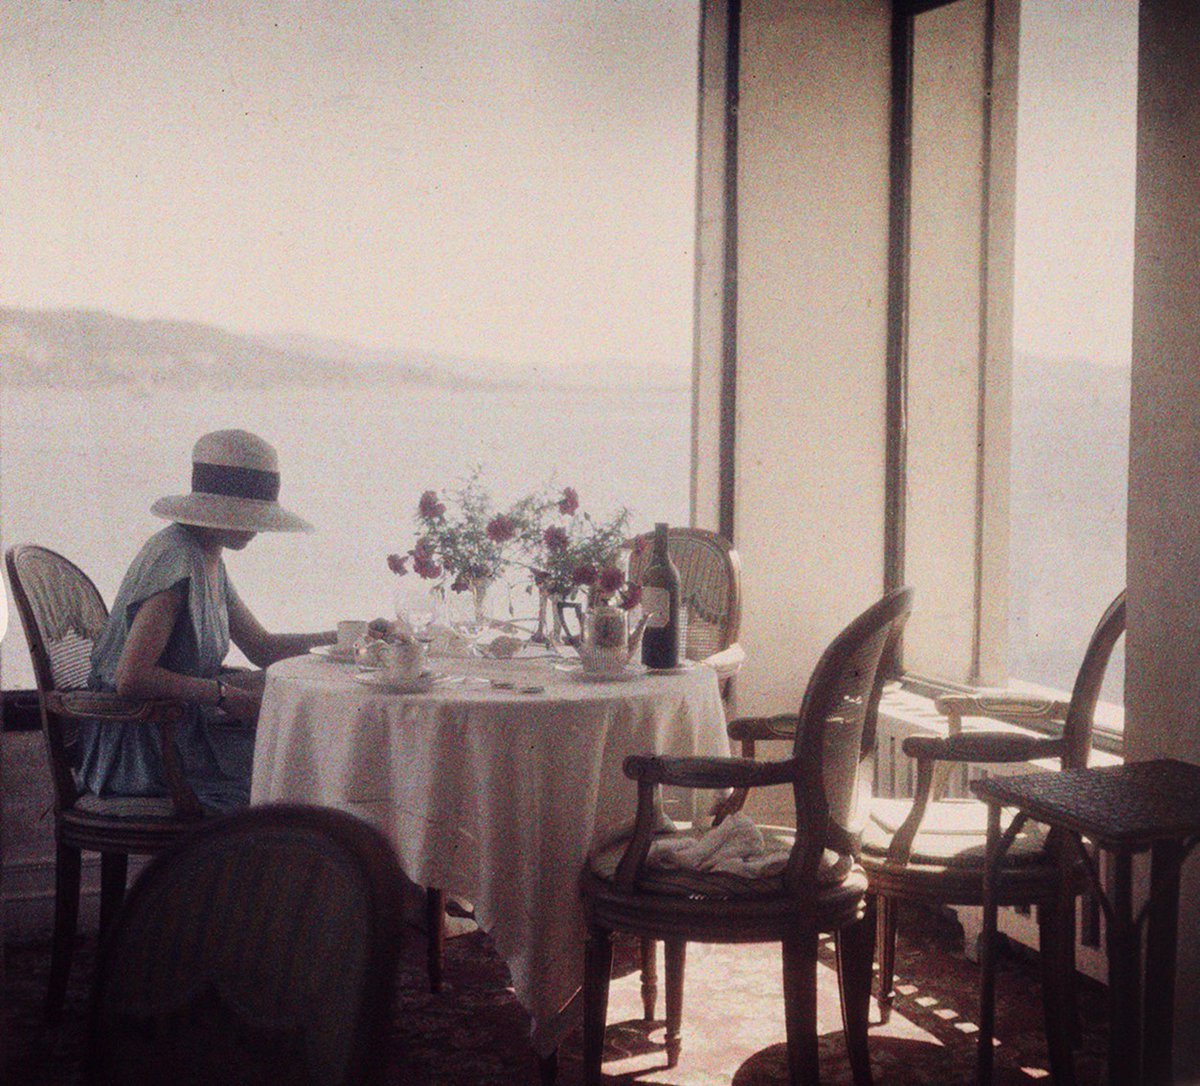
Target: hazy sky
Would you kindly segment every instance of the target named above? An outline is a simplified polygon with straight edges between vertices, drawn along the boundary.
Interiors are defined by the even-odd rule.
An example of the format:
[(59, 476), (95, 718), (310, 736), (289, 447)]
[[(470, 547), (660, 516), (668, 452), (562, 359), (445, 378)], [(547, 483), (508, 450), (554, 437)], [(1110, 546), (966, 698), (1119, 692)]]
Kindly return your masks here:
[[(355, 339), (373, 346), (415, 346), (509, 362), (690, 364), (697, 10), (688, 0), (334, 0), (268, 4), (251, 0), (0, 1), (0, 304), (95, 307), (130, 316), (190, 318), (242, 331), (298, 331)], [(1128, 357), (1136, 0), (1026, 0), (1023, 29), (1016, 341), (1020, 349), (1101, 359)]]
[(3, 193), (0, 301), (27, 306), (91, 306), (134, 316), (185, 317), (245, 331), (293, 330), (355, 339), (376, 346), (419, 346), (512, 362), (650, 361), (690, 367), (697, 13), (694, 3), (660, 0), (341, 0), (265, 3), (248, 0), (114, 0), (106, 3), (0, 0), (0, 184)]
[(1043, 354), (1128, 363), (1130, 353), (1136, 109), (1137, 0), (1025, 0), (1022, 7), (1018, 143), (1016, 319), (1014, 337), (1017, 348)]

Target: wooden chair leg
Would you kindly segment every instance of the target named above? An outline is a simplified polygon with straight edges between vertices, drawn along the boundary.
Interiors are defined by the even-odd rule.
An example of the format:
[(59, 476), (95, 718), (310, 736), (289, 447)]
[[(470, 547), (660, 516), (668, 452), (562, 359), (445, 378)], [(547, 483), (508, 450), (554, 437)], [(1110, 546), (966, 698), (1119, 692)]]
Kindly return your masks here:
[(790, 1086), (819, 1086), (819, 1070), (817, 1024), (817, 933), (803, 933), (785, 938), (782, 945), (784, 998), (789, 1070)]
[(655, 1017), (657, 994), (657, 943), (653, 938), (642, 937), (640, 942), (641, 958), (641, 994), (645, 1022), (652, 1022)]
[(877, 927), (876, 940), (879, 965), (878, 1002), (881, 1022), (885, 1023), (889, 1021), (894, 1001), (894, 979), (898, 908), (898, 903), (893, 899), (885, 895), (873, 895), (876, 902)]
[(79, 849), (59, 844), (56, 849), (54, 927), (52, 940), (50, 976), (44, 1012), (48, 1022), (55, 1023), (61, 1018), (71, 966), (78, 920), (81, 871), (81, 854)]
[(613, 955), (612, 933), (606, 929), (591, 925), (588, 931), (585, 947), (584, 1003), (583, 1012), (583, 1057), (585, 1086), (600, 1086), (608, 999)]
[(429, 888), (426, 893), (427, 968), (430, 991), (436, 993), (442, 991), (445, 938), (445, 897), (443, 889)]
[(872, 1086), (868, 1039), (869, 1010), (875, 937), (875, 907), (872, 899), (868, 899), (867, 911), (862, 919), (836, 933), (838, 976), (844, 1034), (855, 1086)]
[(670, 939), (664, 941), (665, 976), (666, 990), (665, 998), (666, 1028), (665, 1043), (668, 1069), (677, 1066), (681, 1050), (681, 1033), (684, 979), (687, 943), (682, 940)]
[(128, 855), (120, 852), (103, 852), (101, 859), (100, 931), (102, 935), (108, 931), (122, 904), (126, 889), (128, 869)]
[(1051, 1075), (1054, 1082), (1063, 1086), (1071, 1086), (1075, 1082), (1072, 1056), (1069, 985), (1071, 981), (1066, 972), (1068, 965), (1073, 969), (1073, 931), (1067, 931), (1068, 912), (1073, 929), (1074, 911), (1072, 902), (1070, 910), (1064, 908), (1062, 903), (1041, 905), (1038, 910), (1040, 960), (1045, 1027)]

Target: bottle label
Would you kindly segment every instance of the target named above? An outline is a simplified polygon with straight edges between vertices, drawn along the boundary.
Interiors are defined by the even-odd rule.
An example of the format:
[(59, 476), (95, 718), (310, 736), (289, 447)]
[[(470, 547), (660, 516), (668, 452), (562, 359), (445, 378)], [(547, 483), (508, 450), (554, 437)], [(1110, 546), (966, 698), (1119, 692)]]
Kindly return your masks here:
[(646, 627), (651, 629), (664, 627), (668, 625), (670, 617), (670, 593), (668, 589), (654, 586), (644, 586), (641, 601), (644, 614), (647, 618)]

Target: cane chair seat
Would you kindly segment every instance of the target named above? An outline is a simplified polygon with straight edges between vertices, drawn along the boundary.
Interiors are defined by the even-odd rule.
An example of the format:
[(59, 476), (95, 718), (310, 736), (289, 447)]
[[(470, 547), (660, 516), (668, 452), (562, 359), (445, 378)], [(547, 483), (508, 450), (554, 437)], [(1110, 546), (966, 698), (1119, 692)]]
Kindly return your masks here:
[[(699, 871), (686, 867), (664, 867), (647, 863), (638, 882), (639, 891), (645, 894), (711, 900), (734, 901), (787, 896), (783, 870), (751, 876), (720, 870)], [(846, 883), (854, 866), (852, 857), (827, 848), (822, 857), (816, 873), (817, 882), (824, 885), (839, 886)], [(588, 871), (598, 882), (613, 882), (627, 842), (617, 841), (599, 850), (590, 857)], [(796, 831), (790, 827), (760, 826), (764, 854), (790, 854), (795, 842)], [(690, 833), (655, 835), (654, 844), (694, 840)]]
[[(938, 868), (958, 866), (970, 867), (977, 873), (983, 860), (986, 843), (986, 807), (973, 799), (949, 798), (929, 805), (914, 841), (908, 863), (910, 870), (926, 865)], [(863, 854), (885, 855), (897, 831), (903, 826), (911, 811), (912, 800), (877, 799), (872, 801), (870, 815), (863, 834)], [(1047, 831), (1041, 824), (1027, 822), (1012, 843), (1010, 863), (1016, 865), (1044, 864)], [(1007, 829), (1012, 820), (1012, 811), (1005, 811), (1002, 818), (1002, 828)]]

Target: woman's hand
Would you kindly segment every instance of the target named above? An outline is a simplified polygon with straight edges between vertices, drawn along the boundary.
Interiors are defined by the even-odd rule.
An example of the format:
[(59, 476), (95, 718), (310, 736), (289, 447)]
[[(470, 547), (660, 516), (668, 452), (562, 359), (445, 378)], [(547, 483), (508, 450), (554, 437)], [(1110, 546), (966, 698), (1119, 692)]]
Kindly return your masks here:
[(261, 705), (262, 685), (252, 689), (225, 682), (225, 699), (222, 707), (226, 714), (246, 724), (256, 725)]

